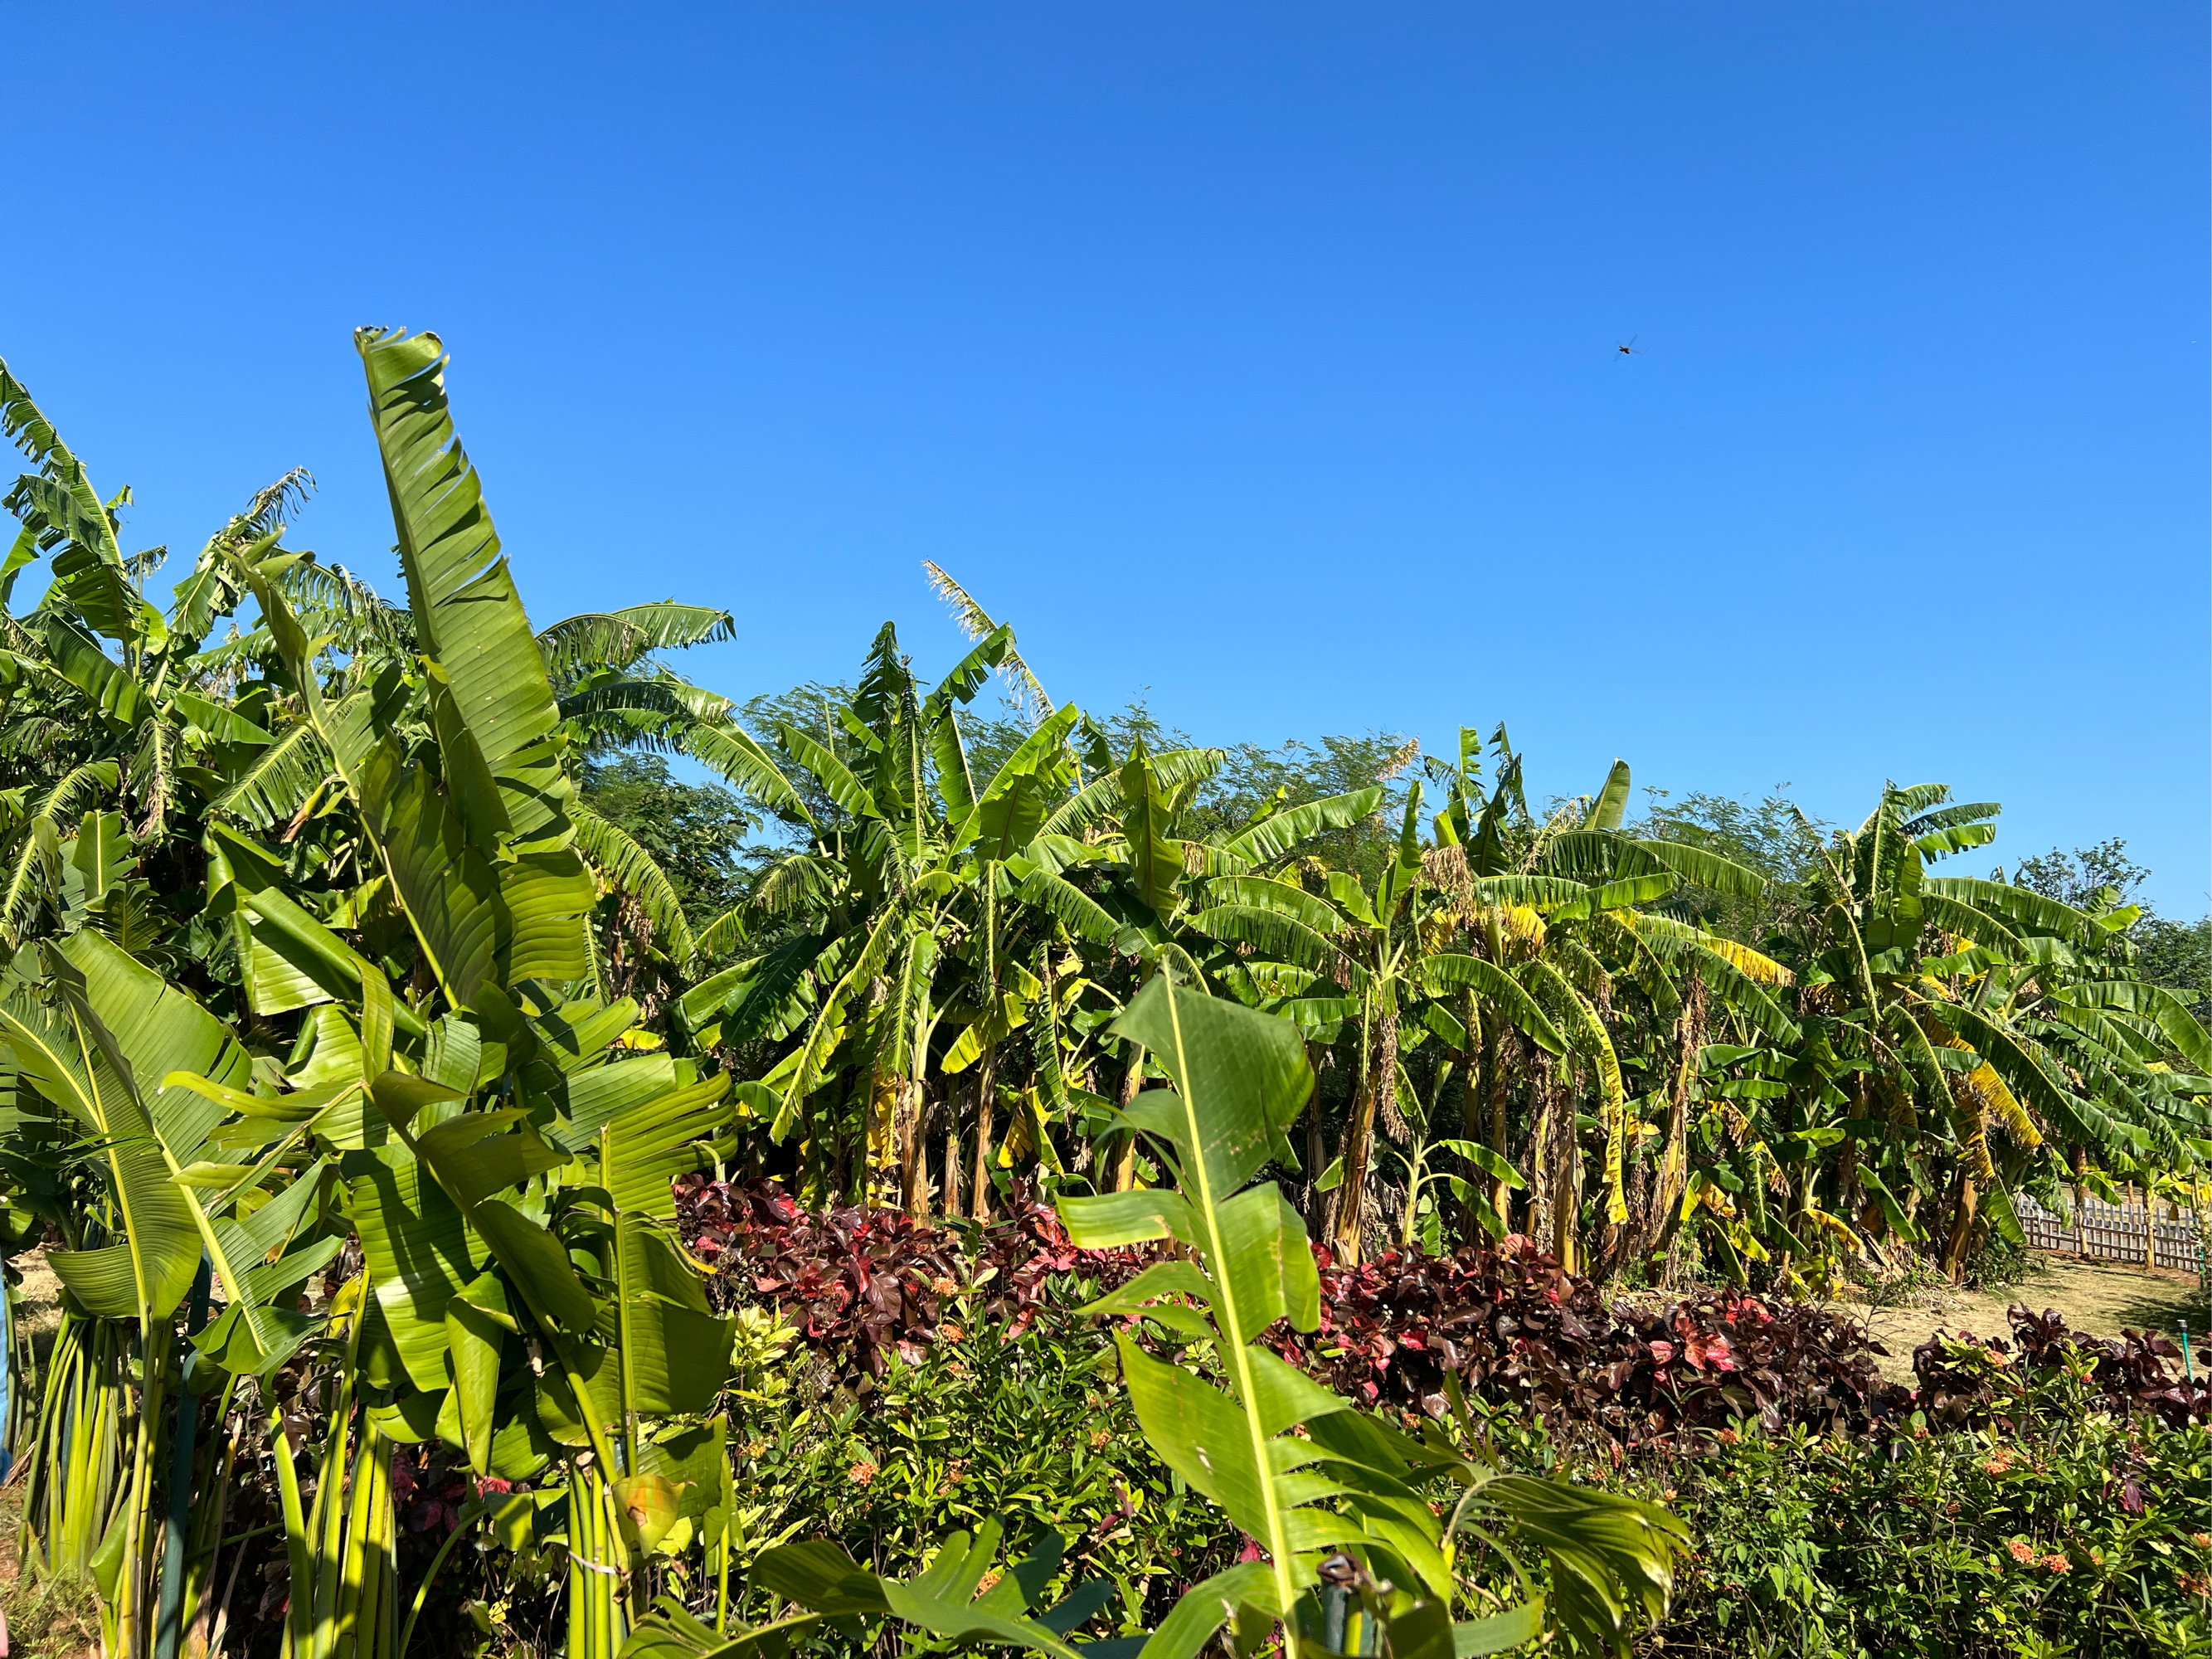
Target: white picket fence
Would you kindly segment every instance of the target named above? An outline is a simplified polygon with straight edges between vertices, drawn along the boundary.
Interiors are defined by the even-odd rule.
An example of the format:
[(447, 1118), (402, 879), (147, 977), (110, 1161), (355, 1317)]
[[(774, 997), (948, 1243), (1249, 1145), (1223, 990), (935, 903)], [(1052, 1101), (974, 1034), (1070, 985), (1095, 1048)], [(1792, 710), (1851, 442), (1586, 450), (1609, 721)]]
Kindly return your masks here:
[(2074, 1205), (2070, 1220), (2063, 1220), (2024, 1194), (2015, 1195), (2014, 1206), (2029, 1247), (2139, 1265), (2147, 1264), (2197, 1272), (2202, 1265), (2203, 1244), (2195, 1218), (2185, 1211), (2175, 1219), (2164, 1202), (2148, 1209), (2141, 1205), (2113, 1205), (2089, 1197)]

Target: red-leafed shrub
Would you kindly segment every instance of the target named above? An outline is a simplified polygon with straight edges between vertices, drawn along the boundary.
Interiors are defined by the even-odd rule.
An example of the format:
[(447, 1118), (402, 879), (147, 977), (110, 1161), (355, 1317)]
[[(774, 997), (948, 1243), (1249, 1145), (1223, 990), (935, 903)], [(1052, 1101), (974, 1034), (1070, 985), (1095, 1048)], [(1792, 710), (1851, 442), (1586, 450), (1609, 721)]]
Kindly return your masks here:
[(1334, 1267), (1322, 1254), (1322, 1329), (1309, 1335), (1278, 1330), (1277, 1347), (1356, 1398), (1443, 1416), (1449, 1376), (1471, 1396), (1529, 1407), (1559, 1429), (1593, 1429), (1628, 1447), (1747, 1418), (1776, 1429), (1786, 1422), (1859, 1427), (1897, 1407), (1904, 1393), (1881, 1382), (1872, 1356), (1883, 1352), (1850, 1322), (1815, 1308), (1704, 1290), (1660, 1310), (1607, 1304), (1591, 1279), (1568, 1273), (1517, 1237), (1492, 1249), (1463, 1249), (1446, 1257), (1393, 1251), (1358, 1267)]
[[(1882, 1380), (1874, 1361), (1885, 1352), (1853, 1322), (1816, 1306), (1704, 1288), (1659, 1308), (1607, 1302), (1597, 1286), (1515, 1237), (1495, 1247), (1435, 1256), (1395, 1250), (1357, 1267), (1340, 1267), (1316, 1245), (1322, 1292), (1320, 1329), (1302, 1334), (1281, 1324), (1270, 1334), (1277, 1351), (1344, 1393), (1384, 1410), (1445, 1414), (1452, 1378), (1468, 1397), (1538, 1413), (1557, 1435), (1597, 1435), (1630, 1450), (1753, 1419), (1771, 1431), (1795, 1424), (1856, 1433), (1901, 1424), (1917, 1408), (1947, 1426), (1981, 1424), (2004, 1409), (1990, 1370), (2009, 1352), (2003, 1340), (1974, 1343), (1970, 1353), (1934, 1340), (1916, 1351), (1917, 1392)], [(808, 1346), (831, 1361), (881, 1375), (894, 1352), (910, 1360), (937, 1339), (948, 1297), (966, 1297), (970, 1316), (1015, 1334), (1043, 1320), (1066, 1320), (1085, 1295), (1126, 1283), (1153, 1256), (1147, 1249), (1077, 1250), (1050, 1207), (1018, 1191), (1009, 1217), (990, 1225), (917, 1223), (896, 1210), (850, 1207), (806, 1212), (771, 1182), (732, 1186), (691, 1175), (676, 1185), (684, 1239), (713, 1268), (717, 1305), (774, 1304), (799, 1326)], [(2167, 1374), (2172, 1344), (2136, 1335), (2112, 1343), (2069, 1332), (2056, 1315), (2011, 1311), (2022, 1368), (2084, 1366), (2109, 1412), (2151, 1411), (2170, 1424), (2208, 1419), (2208, 1390)]]
[(2081, 1372), (2096, 1404), (2113, 1416), (2149, 1413), (2170, 1428), (2212, 1422), (2212, 1384), (2185, 1380), (2179, 1373), (2180, 1350), (2166, 1337), (2124, 1329), (2118, 1340), (2070, 1331), (2055, 1310), (2037, 1314), (2018, 1304), (2008, 1310), (2014, 1340), (1939, 1334), (1913, 1351), (1919, 1408), (1943, 1426), (1978, 1425), (2014, 1415), (2021, 1390), (2008, 1372), (2049, 1373), (2066, 1369)]
[(983, 1229), (917, 1222), (896, 1209), (845, 1206), (821, 1212), (803, 1211), (774, 1182), (732, 1185), (693, 1174), (675, 1183), (684, 1241), (714, 1270), (709, 1295), (720, 1309), (750, 1303), (775, 1305), (798, 1326), (807, 1344), (833, 1358), (881, 1376), (893, 1352), (911, 1362), (937, 1337), (945, 1299), (966, 1292), (981, 1299), (974, 1311), (1012, 1335), (1027, 1328), (1046, 1310), (1053, 1281), (1069, 1275), (1115, 1285), (1133, 1275), (1145, 1259), (1136, 1251), (1086, 1252), (1073, 1249), (1053, 1210), (1017, 1192), (1011, 1218)]

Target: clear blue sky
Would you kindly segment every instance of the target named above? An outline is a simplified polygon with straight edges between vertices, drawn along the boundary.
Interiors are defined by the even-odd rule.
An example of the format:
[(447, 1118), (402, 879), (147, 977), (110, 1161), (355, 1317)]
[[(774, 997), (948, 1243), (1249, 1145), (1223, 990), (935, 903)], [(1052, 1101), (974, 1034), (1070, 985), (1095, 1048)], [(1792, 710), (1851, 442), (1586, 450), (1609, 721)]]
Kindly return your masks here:
[(1160, 717), (1214, 741), (1401, 728), (1449, 750), (1457, 723), (1509, 720), (1541, 792), (1592, 789), (1618, 753), (1645, 785), (1754, 793), (1787, 779), (1808, 808), (1856, 820), (1882, 780), (1940, 779), (2008, 807), (1997, 856), (2124, 835), (2169, 914), (2203, 910), (2208, 878), (2207, 15), (2203, 5), (964, 6), (15, 5), (0, 18), (13, 70), (0, 349), (110, 488), (135, 486), (126, 539), (190, 550), (261, 482), (301, 463), (323, 486), (293, 538), (396, 586), (349, 328), (373, 321), (443, 332), (459, 416), (535, 617), (677, 594), (736, 611), (745, 638), (688, 663), (733, 696), (847, 674), (886, 616), (930, 669), (959, 644), (918, 571), (935, 557), (1006, 620), (1055, 696), (1107, 708), (1143, 694)]

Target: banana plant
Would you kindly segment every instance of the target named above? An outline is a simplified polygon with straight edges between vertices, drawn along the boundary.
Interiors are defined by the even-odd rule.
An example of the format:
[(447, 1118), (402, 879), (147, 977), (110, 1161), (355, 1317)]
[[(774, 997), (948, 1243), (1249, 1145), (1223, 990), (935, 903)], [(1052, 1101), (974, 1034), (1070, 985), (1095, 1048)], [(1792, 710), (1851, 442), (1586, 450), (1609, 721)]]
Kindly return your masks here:
[(1662, 914), (1634, 917), (1638, 940), (1695, 980), (1695, 1013), (1682, 1021), (1674, 1111), (1699, 1098), (1700, 1168), (1661, 1195), (1674, 1207), (1659, 1237), (1693, 1219), (1731, 1272), (1764, 1259), (1786, 1284), (1832, 1279), (1847, 1261), (1887, 1244), (1929, 1247), (1954, 1274), (1985, 1229), (2017, 1239), (2011, 1192), (2148, 1167), (2191, 1168), (2211, 1149), (2201, 1029), (2171, 994), (2133, 979), (2125, 933), (2136, 915), (2112, 898), (2081, 910), (2006, 882), (1933, 874), (1929, 866), (1995, 838), (1993, 804), (1953, 804), (1942, 786), (1889, 787), (1863, 824), (1824, 841), (1804, 824), (1815, 864), (1783, 913), (1796, 919), (1762, 953), (1701, 933)]
[[(1928, 866), (1993, 839), (1994, 805), (1952, 802), (1944, 786), (1887, 787), (1864, 823), (1826, 843), (1808, 885), (1799, 1007), (1808, 1035), (1769, 1111), (1784, 1109), (1787, 1202), (1776, 1236), (1792, 1254), (1817, 1255), (1798, 1219), (1808, 1218), (1855, 1249), (1862, 1239), (1821, 1219), (1836, 1211), (1859, 1216), (1869, 1193), (1888, 1201), (1863, 1206), (1862, 1221), (1887, 1230), (1899, 1191), (1941, 1198), (1939, 1260), (1955, 1276), (1984, 1226), (2018, 1241), (2010, 1191), (2029, 1179), (2052, 1183), (2069, 1174), (2057, 1149), (2125, 1171), (2142, 1166), (2194, 1167), (2209, 1117), (2188, 1078), (2205, 1069), (2206, 1039), (2185, 1008), (2132, 980), (2124, 933), (2134, 916), (2117, 904), (2087, 912), (2003, 881), (1929, 874)], [(1826, 1172), (1809, 1156), (1823, 1137), (1842, 1143), (1839, 1160)], [(1831, 1192), (1824, 1209), (1818, 1196), (1824, 1172)]]
[[(1504, 1018), (1556, 1054), (1567, 1046), (1538, 1002), (1509, 972), (1488, 960), (1439, 948), (1447, 939), (1433, 925), (1432, 862), (1419, 833), (1423, 791), (1416, 781), (1402, 809), (1396, 856), (1370, 888), (1347, 872), (1322, 871), (1320, 893), (1307, 892), (1295, 868), (1280, 866), (1270, 875), (1230, 875), (1207, 884), (1211, 904), (1191, 917), (1192, 928), (1218, 939), (1237, 942), (1314, 971), (1343, 992), (1357, 1013), (1359, 1048), (1356, 1090), (1334, 1173), (1330, 1248), (1340, 1261), (1359, 1261), (1378, 1127), (1401, 1131), (1400, 1053), (1410, 1021), (1424, 1018), (1460, 1050), (1470, 1042), (1466, 1024), (1446, 1013), (1438, 1020), (1424, 1005), (1481, 994), (1502, 1009)], [(1285, 852), (1310, 831), (1301, 823), (1270, 840)], [(1239, 854), (1271, 827), (1266, 820), (1230, 844)], [(1375, 794), (1342, 804), (1372, 810)]]
[[(43, 559), (51, 580), (27, 613), (0, 615), (0, 758), (15, 780), (0, 800), (0, 934), (10, 945), (70, 928), (56, 912), (70, 867), (61, 846), (88, 810), (113, 816), (103, 860), (131, 884), (118, 915), (100, 920), (136, 951), (187, 928), (173, 911), (174, 872), (146, 880), (168, 848), (173, 824), (191, 825), (206, 812), (265, 793), (275, 779), (308, 769), (301, 745), (266, 729), (272, 712), (264, 696), (239, 683), (232, 661), (204, 647), (210, 629), (235, 611), (245, 592), (230, 568), (237, 555), (266, 557), (283, 543), (285, 512), (305, 498), (313, 481), (298, 469), (267, 486), (209, 539), (164, 613), (144, 596), (145, 583), (166, 562), (166, 548), (125, 555), (118, 540), (128, 489), (104, 500), (92, 486), (86, 467), (3, 363), (0, 363), (0, 428), (33, 464), (0, 499), (21, 526), (0, 567), (0, 611), (25, 572)], [(301, 571), (331, 579), (309, 555), (293, 556)]]
[[(434, 337), (406, 340), (368, 330), (361, 344), (372, 380), (410, 605), (392, 606), (354, 574), (284, 546), (284, 514), (313, 485), (302, 471), (277, 480), (207, 542), (164, 616), (138, 594), (159, 554), (122, 555), (116, 507), (91, 491), (82, 464), (0, 364), (0, 424), (39, 465), (5, 498), (23, 525), (0, 580), (9, 586), (35, 557), (47, 556), (57, 578), (0, 649), (0, 753), (40, 752), (45, 775), (0, 830), (7, 884), (0, 897), (0, 928), (15, 943), (54, 924), (45, 898), (63, 888), (70, 830), (88, 805), (132, 807), (115, 836), (125, 876), (162, 853), (167, 823), (214, 820), (313, 855), (285, 857), (295, 879), (317, 868), (324, 884), (352, 870), (357, 911), (385, 874), (359, 846), (363, 755), (332, 749), (342, 735), (300, 706), (305, 678), (323, 695), (374, 687), (385, 727), (436, 728), (437, 707), (470, 708), (468, 725), (495, 775), (524, 755), (520, 773), (497, 789), (515, 862), (533, 838), (556, 863), (582, 852), (600, 880), (635, 900), (679, 961), (695, 945), (665, 878), (629, 838), (550, 784), (548, 759), (569, 773), (594, 745), (653, 735), (626, 725), (688, 700), (713, 718), (727, 702), (686, 686), (656, 654), (731, 636), (729, 613), (667, 601), (568, 618), (524, 641), (527, 629), (465, 459), (452, 436)], [(140, 877), (100, 923), (139, 953), (176, 924), (146, 901)], [(262, 621), (209, 647), (209, 631), (250, 598), (262, 602)], [(558, 829), (541, 836), (534, 797), (562, 798), (580, 840)]]
[[(1600, 1178), (1607, 1263), (1621, 1263), (1655, 1228), (1632, 1225), (1626, 1179), (1628, 1156), (1646, 1133), (1627, 1081), (1630, 1064), (1652, 1064), (1652, 1055), (1624, 1054), (1618, 1038), (1681, 1019), (1686, 1000), (1701, 1006), (1705, 984), (1777, 1035), (1796, 1030), (1765, 988), (1788, 979), (1778, 963), (1667, 914), (1664, 907), (1689, 885), (1755, 896), (1763, 878), (1705, 848), (1627, 834), (1622, 826), (1632, 784), (1628, 764), (1616, 760), (1598, 793), (1567, 804), (1547, 825), (1534, 824), (1520, 792), (1521, 763), (1501, 728), (1492, 740), (1500, 769), (1496, 787), (1485, 795), (1478, 733), (1462, 727), (1459, 766), (1443, 772), (1448, 805), (1435, 818), (1436, 845), (1427, 860), (1441, 898), (1430, 925), (1457, 936), (1465, 960), (1482, 965), (1480, 979), (1445, 952), (1440, 980), (1462, 988), (1462, 1000), (1442, 1026), (1470, 1057), (1462, 1127), (1505, 1159), (1506, 1035), (1516, 1029), (1556, 1062), (1554, 1075), (1595, 1085), (1595, 1113), (1605, 1133)], [(1553, 1251), (1569, 1267), (1582, 1264), (1582, 1162), (1574, 1102), (1540, 1087), (1530, 1137), (1538, 1197), (1550, 1208)], [(1686, 1178), (1678, 1112), (1659, 1188)], [(1507, 1188), (1494, 1177), (1491, 1204), (1503, 1213)], [(1615, 999), (1633, 994), (1638, 1007), (1626, 1018)], [(1515, 998), (1530, 1000), (1541, 1023), (1529, 1018)]]
[[(319, 1324), (278, 1299), (337, 1248), (319, 1217), (307, 1245), (283, 1250), (304, 1210), (345, 1165), (338, 1191), (367, 1261), (337, 1353), (342, 1401), (313, 1513), (286, 1517), (301, 1573), (289, 1644), (298, 1652), (390, 1651), (393, 1587), (374, 1577), (391, 1544), (386, 1470), (394, 1446), (438, 1434), (464, 1450), (477, 1471), (563, 1461), (571, 1489), (572, 1652), (612, 1654), (629, 1613), (632, 1557), (705, 1520), (704, 1444), (677, 1447), (664, 1425), (712, 1406), (730, 1340), (672, 1237), (671, 1176), (701, 1163), (726, 1116), (726, 1079), (702, 1079), (665, 1054), (624, 1055), (635, 1011), (557, 989), (590, 978), (591, 879), (575, 847), (547, 653), (530, 629), (447, 409), (439, 342), (370, 330), (358, 336), (410, 596), (404, 657), (331, 668), (289, 599), (300, 557), (266, 541), (218, 549), (217, 570), (259, 605), (274, 667), (355, 820), (360, 861), (425, 972), (403, 1000), (378, 962), (339, 936), (328, 905), (296, 887), (287, 853), (220, 820), (207, 825), (210, 915), (232, 930), (251, 1006), (299, 1023), (290, 1060), (253, 1061), (217, 1020), (97, 931), (80, 930), (48, 951), (40, 981), (0, 1014), (21, 1085), (82, 1123), (103, 1159), (106, 1200), (82, 1249), (55, 1254), (55, 1269), (90, 1316), (137, 1322), (148, 1376), (136, 1410), (105, 1413), (137, 1425), (126, 1458), (86, 1458), (115, 1518), (64, 1519), (56, 1535), (91, 1537), (114, 1652), (143, 1651), (156, 1436), (178, 1368), (167, 1324), (204, 1257), (216, 1305), (192, 1354), (226, 1374), (268, 1374)], [(542, 1345), (545, 1376), (529, 1368), (515, 1334)], [(350, 1467), (350, 1511), (331, 1508)], [(520, 1389), (528, 1411), (498, 1412)], [(387, 1396), (371, 1413), (361, 1384)]]
[[(102, 935), (87, 929), (44, 948), (41, 977), (0, 1003), (0, 1020), (19, 1088), (75, 1127), (98, 1194), (74, 1247), (48, 1255), (70, 1299), (61, 1393), (51, 1400), (30, 1474), (26, 1553), (46, 1572), (91, 1571), (103, 1589), (102, 1622), (112, 1652), (143, 1654), (163, 1547), (151, 1507), (166, 1444), (164, 1408), (188, 1370), (171, 1324), (179, 1305), (207, 1273), (226, 1304), (222, 1317), (193, 1337), (194, 1352), (230, 1372), (267, 1372), (289, 1357), (310, 1333), (313, 1322), (283, 1306), (284, 1296), (330, 1261), (337, 1246), (304, 1219), (319, 1169), (303, 1152), (304, 1137), (329, 1097), (278, 1103), (250, 1094), (251, 1058), (222, 1023)], [(178, 1395), (179, 1437), (188, 1447), (198, 1395)], [(129, 1348), (117, 1328), (131, 1330), (144, 1373), (134, 1389)], [(165, 1592), (173, 1610), (181, 1562), (172, 1559)]]
[[(1263, 1559), (1237, 1565), (1190, 1590), (1146, 1646), (1151, 1659), (1184, 1659), (1227, 1622), (1248, 1646), (1278, 1631), (1285, 1652), (1363, 1650), (1324, 1589), (1352, 1589), (1396, 1655), (1502, 1651), (1536, 1635), (1542, 1611), (1534, 1597), (1480, 1619), (1459, 1620), (1461, 1528), (1486, 1509), (1546, 1540), (1553, 1571), (1553, 1610), (1571, 1631), (1623, 1651), (1635, 1610), (1653, 1617), (1663, 1607), (1681, 1531), (1663, 1512), (1624, 1500), (1602, 1499), (1469, 1463), (1437, 1433), (1419, 1441), (1364, 1414), (1277, 1357), (1261, 1339), (1279, 1319), (1303, 1331), (1318, 1327), (1318, 1277), (1303, 1222), (1272, 1182), (1252, 1184), (1269, 1159), (1288, 1162), (1284, 1134), (1314, 1085), (1302, 1040), (1292, 1023), (1206, 995), (1158, 974), (1117, 1023), (1118, 1033), (1158, 1056), (1173, 1086), (1139, 1092), (1127, 1115), (1176, 1176), (1175, 1187), (1063, 1200), (1070, 1237), (1086, 1249), (1171, 1241), (1181, 1249), (1090, 1308), (1094, 1314), (1142, 1316), (1206, 1356), (1217, 1382), (1152, 1353), (1127, 1330), (1115, 1338), (1125, 1380), (1146, 1438), (1177, 1473), (1259, 1543)], [(1441, 1482), (1465, 1489), (1448, 1522), (1431, 1509), (1426, 1494)]]
[[(684, 1520), (681, 1495), (658, 1424), (707, 1409), (721, 1382), (730, 1338), (671, 1237), (670, 1178), (699, 1164), (726, 1116), (726, 1079), (702, 1079), (665, 1054), (622, 1055), (636, 1008), (543, 988), (589, 979), (590, 879), (575, 849), (546, 654), (529, 627), (447, 408), (437, 338), (364, 331), (357, 338), (368, 374), (428, 700), (434, 769), (412, 763), (374, 684), (330, 701), (265, 567), (247, 571), (303, 702), (362, 812), (368, 841), (436, 988), (417, 1009), (397, 1002), (381, 973), (293, 905), (238, 836), (222, 845), (239, 916), (289, 949), (307, 988), (359, 1012), (319, 1019), (312, 1067), (327, 1042), (333, 1066), (359, 1066), (353, 1122), (330, 1132), (332, 1147), (356, 1156), (349, 1200), (369, 1279), (364, 1376), (399, 1394), (363, 1444), (441, 1435), (488, 1471), (505, 1430), (508, 1467), (541, 1468), (560, 1448), (568, 1472), (571, 1651), (611, 1654), (622, 1638), (633, 1551), (648, 1551)], [(533, 1375), (503, 1333), (531, 1336), (550, 1359), (521, 1418), (501, 1416), (497, 1402)]]
[[(1455, 1157), (1511, 1191), (1527, 1184), (1515, 1167), (1485, 1145), (1459, 1137), (1431, 1134), (1456, 1066), (1448, 1059), (1434, 1067), (1431, 1098), (1423, 1109), (1413, 1079), (1401, 1069), (1400, 1098), (1415, 1108), (1408, 1112), (1409, 1145), (1403, 1150), (1385, 1145), (1381, 1150), (1403, 1170), (1403, 1205), (1399, 1224), (1399, 1247), (1410, 1252), (1417, 1247), (1434, 1255), (1445, 1250), (1446, 1208), (1430, 1189), (1441, 1186), (1456, 1200), (1462, 1212), (1474, 1216), (1485, 1235), (1494, 1240), (1505, 1235), (1506, 1220), (1474, 1182), (1434, 1161), (1438, 1152)], [(1416, 1030), (1408, 1049), (1431, 1038), (1431, 1032)], [(1332, 1187), (1340, 1171), (1334, 1169), (1322, 1178), (1324, 1188)]]
[[(813, 845), (784, 860), (761, 886), (759, 908), (787, 930), (786, 939), (700, 982), (679, 1005), (696, 1043), (802, 1033), (800, 1042), (761, 1081), (777, 1098), (771, 1133), (780, 1139), (803, 1125), (813, 1168), (823, 1167), (823, 1141), (846, 1142), (848, 1125), (834, 1106), (817, 1122), (817, 1100), (844, 1078), (860, 1108), (858, 1190), (921, 1213), (929, 1196), (924, 1114), (933, 1052), (957, 1075), (1028, 1019), (1000, 988), (1008, 938), (1030, 928), (1015, 911), (1076, 920), (1097, 908), (1058, 877), (1063, 862), (1036, 847), (1042, 818), (1070, 780), (1066, 740), (1080, 712), (1067, 707), (1053, 712), (982, 781), (971, 776), (957, 714), (1012, 649), (1012, 630), (995, 627), (933, 689), (917, 684), (888, 624), (873, 643), (857, 691), (819, 733), (786, 721), (777, 728), (776, 788), (801, 801), (794, 777), (827, 804), (808, 813)], [(988, 1144), (988, 1091), (979, 1091), (978, 1156)], [(942, 1185), (950, 1190), (959, 1173), (947, 1165)]]

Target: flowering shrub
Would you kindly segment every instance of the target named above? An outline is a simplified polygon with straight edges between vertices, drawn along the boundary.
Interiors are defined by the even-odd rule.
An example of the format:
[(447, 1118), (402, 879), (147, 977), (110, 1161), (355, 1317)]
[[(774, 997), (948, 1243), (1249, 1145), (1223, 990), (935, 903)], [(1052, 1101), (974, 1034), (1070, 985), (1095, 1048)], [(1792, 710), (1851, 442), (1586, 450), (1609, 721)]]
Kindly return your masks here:
[(1656, 1461), (1626, 1478), (1637, 1491), (1662, 1490), (1699, 1540), (1678, 1585), (1674, 1614), (1658, 1632), (1668, 1654), (1762, 1651), (1778, 1642), (1791, 1653), (2199, 1655), (2212, 1650), (2212, 1538), (2193, 1528), (2212, 1469), (2212, 1432), (2104, 1415), (2075, 1376), (2049, 1372), (2033, 1382), (2015, 1426), (1910, 1436), (1881, 1447), (1797, 1428), (1780, 1436), (1746, 1435), (1723, 1455)]

